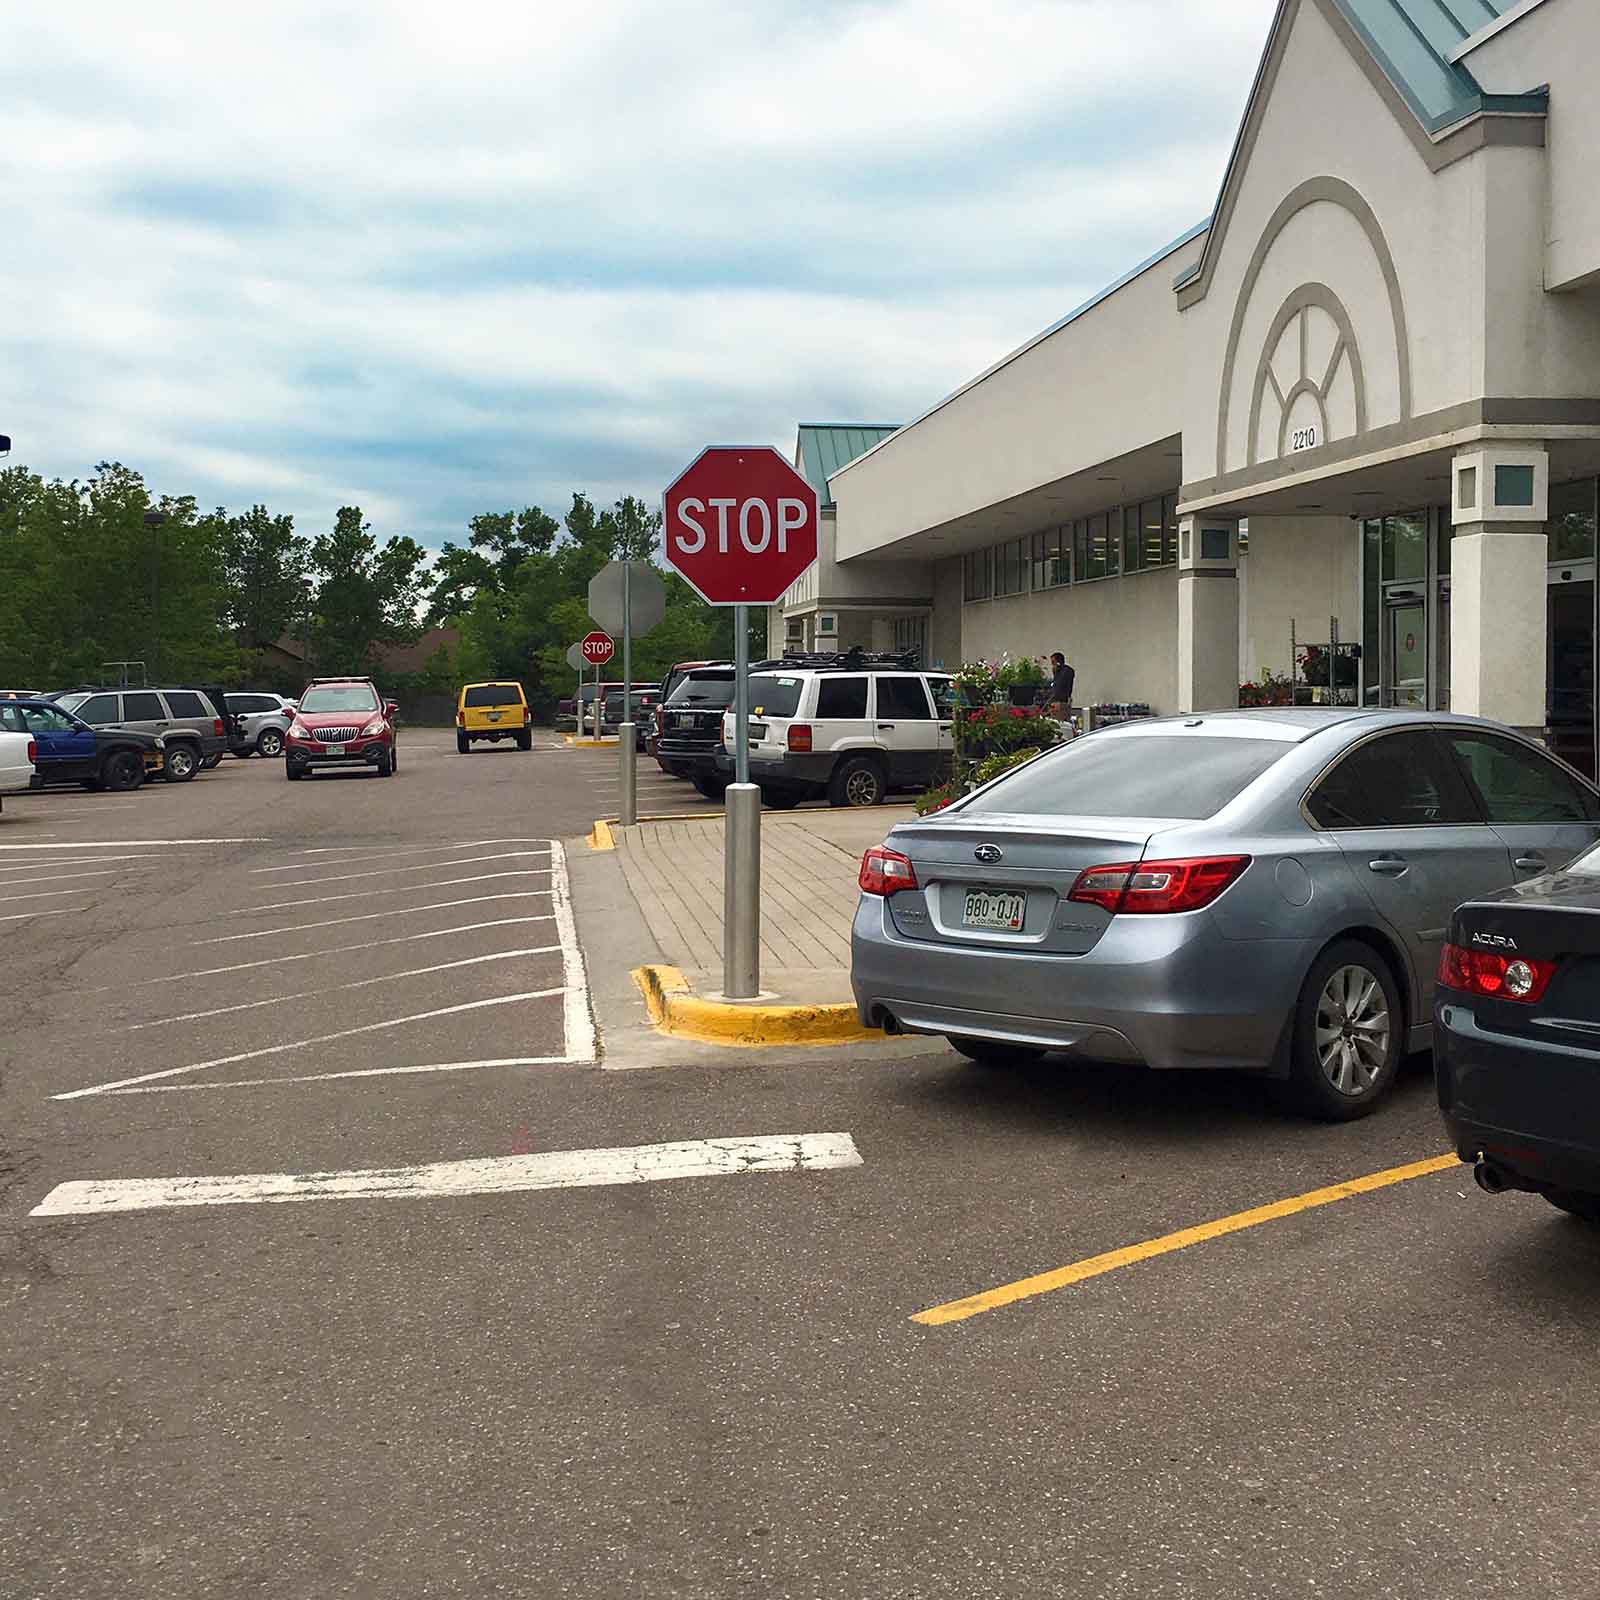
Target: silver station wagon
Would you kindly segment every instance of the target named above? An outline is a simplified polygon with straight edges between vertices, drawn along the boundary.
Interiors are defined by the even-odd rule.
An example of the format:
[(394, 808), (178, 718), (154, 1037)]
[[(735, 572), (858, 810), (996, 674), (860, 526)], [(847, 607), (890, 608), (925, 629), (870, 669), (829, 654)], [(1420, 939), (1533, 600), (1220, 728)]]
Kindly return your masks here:
[(932, 817), (902, 824), (864, 857), (853, 937), (853, 987), (862, 1022), (894, 1032), (938, 1034), (979, 1063), (1021, 1063), (1054, 1051), (1159, 1068), (1212, 1067), (1259, 1071), (1284, 1081), (1307, 1113), (1337, 1120), (1367, 1113), (1391, 1083), (1404, 1053), (1429, 1045), (1435, 972), (1451, 914), (1460, 902), (1558, 867), (1600, 839), (1600, 792), (1537, 745), (1496, 723), (1439, 713), (1307, 708), (1214, 713), (1111, 727), (1043, 755)]

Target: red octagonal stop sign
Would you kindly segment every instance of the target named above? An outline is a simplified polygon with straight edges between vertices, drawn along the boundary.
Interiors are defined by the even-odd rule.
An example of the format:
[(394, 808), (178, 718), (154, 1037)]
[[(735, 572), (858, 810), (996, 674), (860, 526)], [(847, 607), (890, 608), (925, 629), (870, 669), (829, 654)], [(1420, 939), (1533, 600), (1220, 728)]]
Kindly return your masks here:
[(710, 604), (774, 604), (818, 557), (818, 508), (816, 491), (773, 446), (707, 447), (666, 490), (663, 499), (665, 560)]

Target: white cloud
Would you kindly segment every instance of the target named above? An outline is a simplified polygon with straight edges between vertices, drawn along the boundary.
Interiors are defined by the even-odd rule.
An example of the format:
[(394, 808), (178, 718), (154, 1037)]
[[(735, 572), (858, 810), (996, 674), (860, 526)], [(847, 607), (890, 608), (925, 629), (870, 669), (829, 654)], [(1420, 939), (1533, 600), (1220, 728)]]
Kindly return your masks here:
[(7, 182), (9, 320), (0, 325), (0, 425), (36, 469), (72, 476), (110, 455), (142, 468), (157, 489), (237, 504), (263, 498), (315, 530), (342, 500), (359, 499), (380, 528), (442, 538), (476, 509), (535, 500), (559, 511), (573, 488), (648, 496), (708, 438), (789, 436), (794, 422), (856, 412), (891, 421), (915, 414), (1207, 212), (1272, 12), (1272, 0), (990, 0), (825, 0), (801, 10), (753, 0), (598, 0), (530, 6), (481, 1), (368, 0), (246, 8), (79, 0), (9, 19), (0, 76), (0, 138), (17, 161)]

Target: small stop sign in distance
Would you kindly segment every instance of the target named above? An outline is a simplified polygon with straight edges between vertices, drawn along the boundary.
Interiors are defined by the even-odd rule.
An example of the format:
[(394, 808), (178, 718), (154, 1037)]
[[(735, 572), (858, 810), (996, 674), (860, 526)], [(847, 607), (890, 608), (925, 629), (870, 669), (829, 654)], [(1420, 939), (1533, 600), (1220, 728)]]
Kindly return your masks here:
[(603, 665), (611, 659), (615, 652), (615, 643), (606, 633), (594, 631), (587, 635), (581, 642), (580, 648), (584, 658), (591, 665)]
[(769, 446), (737, 447), (714, 446), (704, 450), (663, 495), (664, 543), (666, 561), (707, 601), (715, 605), (774, 604), (818, 557), (818, 507), (816, 491), (778, 451)]

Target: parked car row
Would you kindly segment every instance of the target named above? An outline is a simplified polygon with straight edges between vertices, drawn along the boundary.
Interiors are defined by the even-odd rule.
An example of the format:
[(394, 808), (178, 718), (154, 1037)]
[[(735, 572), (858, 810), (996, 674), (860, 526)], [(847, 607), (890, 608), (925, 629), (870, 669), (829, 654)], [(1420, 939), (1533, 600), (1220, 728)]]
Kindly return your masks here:
[[(911, 656), (853, 653), (791, 656), (754, 664), (750, 678), (749, 771), (767, 805), (785, 809), (810, 798), (825, 798), (834, 806), (876, 806), (893, 792), (921, 792), (947, 777), (953, 758), (953, 680), (948, 674), (919, 669)], [(691, 783), (706, 798), (719, 799), (735, 772), (734, 670), (730, 662), (682, 663), (663, 681), (647, 743), (662, 769)]]
[(1029, 1063), (1052, 1051), (1157, 1068), (1231, 1068), (1267, 1074), (1311, 1115), (1340, 1121), (1368, 1114), (1391, 1087), (1405, 1053), (1433, 1048), (1439, 1103), (1456, 1149), (1488, 1190), (1530, 1189), (1563, 1209), (1600, 1221), (1600, 790), (1538, 744), (1501, 725), (1458, 715), (1348, 708), (1227, 712), (1123, 724), (1047, 752), (929, 817), (899, 824), (862, 859), (851, 976), (861, 1021), (893, 1033), (941, 1034), (970, 1059), (988, 1065)]

